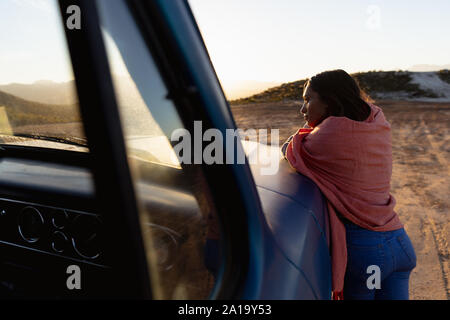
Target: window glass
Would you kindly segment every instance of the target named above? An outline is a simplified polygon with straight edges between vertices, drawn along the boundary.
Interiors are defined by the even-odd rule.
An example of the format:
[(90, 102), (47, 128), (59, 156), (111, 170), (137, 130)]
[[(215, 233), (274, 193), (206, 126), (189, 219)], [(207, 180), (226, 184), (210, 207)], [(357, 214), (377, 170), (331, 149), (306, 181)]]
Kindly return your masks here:
[(72, 67), (66, 42), (58, 5), (55, 0), (1, 0), (0, 5), (0, 38), (1, 42), (0, 63), (0, 143), (7, 144), (34, 146), (82, 151), (88, 151), (80, 114)]
[(207, 218), (212, 216), (212, 209), (203, 196), (207, 190), (203, 182), (201, 173), (181, 166), (175, 153), (170, 138), (173, 131), (184, 127), (175, 107), (167, 97), (168, 91), (135, 22), (124, 1), (98, 0), (102, 29), (120, 113), (130, 165), (140, 208), (140, 221), (145, 243), (154, 295), (160, 299), (204, 299), (208, 297), (214, 285), (214, 277), (218, 254), (217, 248), (218, 231), (213, 229), (214, 224)]

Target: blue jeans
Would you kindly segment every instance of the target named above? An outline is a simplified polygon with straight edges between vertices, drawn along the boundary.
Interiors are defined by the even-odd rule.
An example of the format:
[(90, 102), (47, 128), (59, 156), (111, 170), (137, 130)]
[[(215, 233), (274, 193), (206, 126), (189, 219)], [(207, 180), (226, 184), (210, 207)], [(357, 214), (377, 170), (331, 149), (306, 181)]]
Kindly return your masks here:
[[(409, 300), (409, 278), (411, 271), (416, 267), (416, 257), (414, 249), (410, 240), (404, 228), (397, 230), (385, 232), (378, 232), (365, 229), (358, 226), (346, 220), (344, 224), (346, 228), (347, 246), (348, 259), (344, 285), (344, 300)], [(379, 282), (376, 281), (379, 274)], [(380, 273), (377, 272), (377, 266)]]

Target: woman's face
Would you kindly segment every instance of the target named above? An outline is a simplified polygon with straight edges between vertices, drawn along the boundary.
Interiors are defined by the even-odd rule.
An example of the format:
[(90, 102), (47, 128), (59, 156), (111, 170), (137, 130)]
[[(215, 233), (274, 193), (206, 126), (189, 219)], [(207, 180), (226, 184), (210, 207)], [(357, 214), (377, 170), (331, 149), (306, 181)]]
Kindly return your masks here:
[(321, 100), (319, 95), (308, 84), (303, 93), (304, 102), (300, 110), (300, 111), (308, 125), (313, 128), (322, 122), (326, 118), (327, 108), (326, 104)]

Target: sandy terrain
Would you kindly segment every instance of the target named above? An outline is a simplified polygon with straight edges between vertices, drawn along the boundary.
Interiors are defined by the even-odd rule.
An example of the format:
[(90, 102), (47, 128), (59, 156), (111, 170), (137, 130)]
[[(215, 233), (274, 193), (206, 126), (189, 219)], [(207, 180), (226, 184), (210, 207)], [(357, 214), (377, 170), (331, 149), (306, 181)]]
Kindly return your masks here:
[[(393, 174), (391, 184), (391, 192), (397, 200), (396, 209), (411, 239), (417, 254), (417, 265), (412, 274), (410, 282), (410, 299), (450, 299), (450, 216), (449, 212), (450, 198), (449, 160), (450, 156), (450, 103), (398, 101), (378, 101), (376, 104), (383, 108), (385, 114), (392, 127), (393, 149)], [(233, 106), (232, 110), (238, 127), (243, 129), (276, 128), (280, 129), (280, 144), (305, 123), (298, 116), (298, 103), (269, 103), (251, 105)]]

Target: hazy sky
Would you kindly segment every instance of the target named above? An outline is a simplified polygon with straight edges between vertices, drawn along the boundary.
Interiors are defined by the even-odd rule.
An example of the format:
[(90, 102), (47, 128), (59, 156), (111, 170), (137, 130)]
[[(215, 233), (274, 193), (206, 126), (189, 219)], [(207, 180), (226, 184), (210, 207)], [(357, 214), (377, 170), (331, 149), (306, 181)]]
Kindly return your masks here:
[(39, 80), (67, 81), (73, 77), (63, 32), (55, 0), (0, 0), (0, 84), (15, 82), (24, 83), (29, 83)]
[(450, 0), (425, 1), (421, 0), (339, 0), (189, 0), (219, 77), (224, 84), (228, 85), (240, 80), (252, 80), (286, 82), (301, 79), (329, 69), (342, 68), (349, 72), (376, 70), (391, 70), (406, 69), (417, 64), (431, 64), (442, 65), (450, 63)]
[[(56, 0), (0, 0), (0, 84), (17, 83), (32, 83), (38, 80), (52, 80), (58, 82), (65, 82), (73, 79), (73, 72)], [(124, 66), (119, 57), (117, 49), (111, 53), (119, 75), (126, 74)], [(105, 33), (107, 44), (112, 45), (112, 39)]]
[[(219, 77), (225, 85), (247, 80), (282, 82), (297, 80), (327, 69), (343, 68), (350, 72), (379, 69), (386, 70), (405, 69), (417, 64), (432, 64), (441, 65), (450, 63), (450, 42), (448, 36), (450, 29), (450, 0), (419, 1), (415, 0), (339, 0), (189, 0), (198, 22)], [(28, 83), (44, 79), (59, 81), (67, 81), (73, 78), (61, 24), (55, 0), (0, 0), (0, 84), (15, 82)]]

